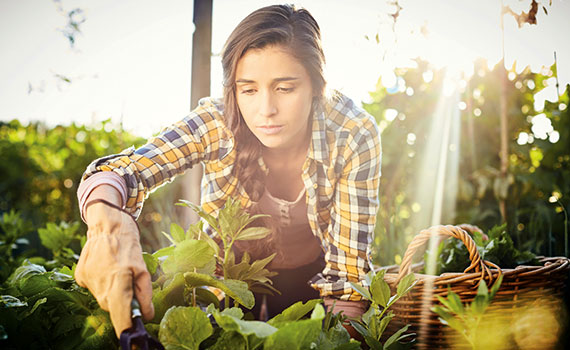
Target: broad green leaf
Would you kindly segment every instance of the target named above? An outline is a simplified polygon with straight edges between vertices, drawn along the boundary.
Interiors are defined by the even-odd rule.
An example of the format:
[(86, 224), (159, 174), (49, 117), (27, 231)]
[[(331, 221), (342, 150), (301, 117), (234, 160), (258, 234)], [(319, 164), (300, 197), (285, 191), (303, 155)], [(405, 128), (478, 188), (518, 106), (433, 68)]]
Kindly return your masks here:
[(47, 302), (47, 298), (44, 297), (44, 298), (37, 299), (32, 308), (27, 310), (21, 314), (20, 314), (16, 317), (20, 320), (22, 320), (34, 313), (38, 308), (41, 305), (46, 303)]
[(197, 303), (198, 302), (202, 304), (205, 305), (213, 304), (216, 308), (219, 308), (220, 304), (220, 302), (216, 295), (210, 291), (207, 287), (200, 287), (198, 288), (194, 288), (191, 290), (196, 292)]
[[(341, 323), (337, 323), (332, 327), (330, 327), (327, 331), (325, 327), (322, 329), (317, 340), (315, 349), (335, 349), (339, 346), (343, 344), (348, 344), (350, 341), (350, 336), (347, 330), (343, 327)], [(360, 349), (357, 346), (356, 349)]]
[(171, 223), (170, 228), (170, 233), (175, 243), (179, 243), (185, 240), (186, 236), (183, 228), (179, 225), (175, 223)]
[(165, 273), (171, 273), (192, 271), (195, 268), (202, 268), (214, 259), (214, 251), (205, 241), (193, 240), (186, 240), (177, 244), (171, 255), (166, 258), (162, 263), (162, 267)]
[(397, 290), (397, 295), (401, 297), (408, 293), (413, 287), (416, 283), (416, 279), (415, 274), (411, 273), (407, 275), (398, 283)]
[(383, 279), (385, 272), (386, 271), (382, 270), (375, 275), (370, 286), (370, 293), (374, 302), (383, 307), (386, 307), (391, 295), (390, 288), (388, 284)]
[(184, 273), (184, 276), (187, 287), (191, 288), (203, 286), (210, 286), (221, 289), (226, 295), (232, 298), (250, 310), (254, 306), (255, 302), (253, 294), (248, 290), (247, 283), (240, 281), (228, 279), (229, 280), (219, 280), (209, 275), (191, 272)]
[(322, 321), (318, 319), (304, 319), (295, 322), (291, 322), (284, 325), (266, 339), (264, 345), (264, 349), (280, 350), (301, 349), (312, 349), (317, 347), (318, 339), (321, 332), (321, 325)]
[(310, 319), (315, 320), (320, 320), (324, 319), (325, 315), (325, 311), (323, 306), (319, 303), (317, 304), (316, 304), (311, 314), (311, 315)]
[(184, 293), (185, 283), (184, 275), (182, 273), (178, 273), (166, 281), (162, 287), (154, 289), (153, 292), (152, 299), (155, 311), (155, 315), (152, 322), (159, 323), (168, 309), (173, 306), (180, 306), (185, 305)]
[(79, 350), (106, 349), (111, 349), (117, 347), (117, 339), (111, 322), (109, 317), (109, 313), (98, 308), (92, 315), (86, 317), (81, 334), (82, 341), (77, 345), (76, 349)]
[(158, 266), (158, 258), (157, 258), (150, 254), (143, 251), (142, 255), (147, 269), (151, 275), (155, 274)]
[(166, 350), (198, 350), (201, 342), (210, 336), (214, 331), (206, 314), (197, 307), (172, 307), (166, 313), (160, 324), (159, 336), (160, 342), (164, 345)]
[(370, 294), (366, 288), (360, 285), (353, 282), (350, 282), (351, 285), (353, 289), (354, 289), (366, 299), (372, 301), (374, 301), (373, 300)]
[(217, 339), (213, 346), (207, 348), (210, 350), (248, 350), (248, 345), (244, 336), (239, 333), (235, 331), (222, 331), (220, 335)]
[(361, 343), (353, 339), (351, 339), (350, 342), (339, 345), (332, 350), (360, 350), (361, 348)]
[(296, 321), (300, 319), (314, 309), (316, 304), (322, 303), (322, 299), (313, 299), (304, 303), (301, 301), (299, 301), (287, 308), (267, 322), (269, 324), (279, 328), (284, 324), (289, 322)]
[(171, 255), (176, 247), (173, 245), (171, 246), (165, 247), (158, 250), (152, 254), (153, 256), (153, 257), (157, 258)]
[(218, 311), (214, 311), (213, 315), (216, 320), (217, 324), (226, 331), (236, 331), (241, 334), (245, 336), (252, 334), (259, 338), (265, 338), (276, 332), (278, 329), (264, 322), (258, 321), (250, 321), (242, 320), (231, 315), (230, 313), (224, 314)]
[(401, 337), (404, 332), (406, 332), (409, 327), (409, 325), (406, 325), (397, 331), (391, 336), (388, 338), (384, 344), (384, 347), (385, 349), (389, 348), (391, 344), (395, 343)]
[(15, 286), (21, 283), (32, 276), (44, 273), (47, 271), (43, 266), (33, 264), (26, 260), (21, 266), (16, 269), (12, 275), (9, 280), (9, 284)]
[(224, 315), (228, 316), (232, 316), (232, 317), (240, 320), (243, 319), (244, 314), (242, 310), (238, 307), (230, 307), (232, 308), (227, 308), (221, 311), (221, 314)]
[(255, 240), (264, 238), (270, 234), (271, 230), (267, 228), (263, 227), (250, 227), (243, 230), (237, 235), (236, 240), (244, 241), (249, 240)]

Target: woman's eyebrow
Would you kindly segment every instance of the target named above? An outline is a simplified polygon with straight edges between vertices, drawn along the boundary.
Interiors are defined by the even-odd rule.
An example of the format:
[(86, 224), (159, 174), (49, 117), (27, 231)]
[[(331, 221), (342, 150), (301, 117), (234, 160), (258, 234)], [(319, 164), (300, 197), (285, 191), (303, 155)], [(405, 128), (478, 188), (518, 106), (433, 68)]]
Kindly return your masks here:
[[(281, 77), (273, 79), (273, 82), (279, 82), (290, 81), (294, 81), (300, 79), (297, 77)], [(251, 83), (255, 83), (256, 82), (255, 80), (245, 79), (244, 79), (241, 78), (236, 80), (236, 83), (245, 84)]]

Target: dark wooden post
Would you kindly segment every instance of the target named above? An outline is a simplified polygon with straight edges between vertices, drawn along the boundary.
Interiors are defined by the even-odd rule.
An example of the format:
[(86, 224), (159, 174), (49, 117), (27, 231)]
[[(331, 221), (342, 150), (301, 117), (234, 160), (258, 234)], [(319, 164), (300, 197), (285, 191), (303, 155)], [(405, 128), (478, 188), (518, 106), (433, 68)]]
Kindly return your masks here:
[(210, 95), (211, 50), (212, 30), (212, 14), (213, 0), (194, 0), (194, 6), (193, 21), (195, 26), (195, 30), (193, 35), (192, 56), (191, 100), (191, 109), (196, 107), (199, 99)]
[[(213, 0), (194, 0), (193, 17), (193, 21), (195, 28), (193, 35), (192, 55), (190, 111), (197, 107), (199, 99), (210, 95), (211, 50), (212, 32), (212, 16)], [(182, 193), (182, 198), (186, 199), (196, 204), (200, 204), (201, 188), (201, 181), (203, 173), (203, 168), (200, 163), (191, 169), (183, 176)], [(182, 227), (186, 228), (191, 224), (197, 222), (199, 218), (193, 211), (188, 208), (184, 208), (182, 215)]]

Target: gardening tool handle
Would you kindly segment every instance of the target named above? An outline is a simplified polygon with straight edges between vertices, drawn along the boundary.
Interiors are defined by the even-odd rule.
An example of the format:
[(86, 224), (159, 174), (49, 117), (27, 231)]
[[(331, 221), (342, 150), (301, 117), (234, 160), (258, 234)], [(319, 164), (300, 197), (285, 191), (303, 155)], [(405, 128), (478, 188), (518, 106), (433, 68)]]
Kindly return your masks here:
[(421, 231), (413, 239), (408, 246), (401, 263), (397, 279), (397, 283), (406, 275), (412, 272), (411, 266), (413, 257), (418, 249), (432, 237), (437, 236), (450, 236), (459, 239), (466, 246), (469, 253), (469, 258), (471, 262), (470, 266), (465, 269), (463, 273), (473, 272), (477, 272), (481, 274), (481, 279), (486, 279), (492, 282), (493, 276), (489, 267), (495, 268), (500, 270), (498, 266), (490, 262), (482, 260), (475, 243), (469, 234), (466, 230), (470, 231), (475, 230), (475, 226), (467, 225), (463, 227), (450, 225), (437, 225)]
[(135, 317), (142, 317), (141, 308), (140, 310), (140, 305), (137, 299), (133, 296), (131, 303), (131, 316), (134, 320)]

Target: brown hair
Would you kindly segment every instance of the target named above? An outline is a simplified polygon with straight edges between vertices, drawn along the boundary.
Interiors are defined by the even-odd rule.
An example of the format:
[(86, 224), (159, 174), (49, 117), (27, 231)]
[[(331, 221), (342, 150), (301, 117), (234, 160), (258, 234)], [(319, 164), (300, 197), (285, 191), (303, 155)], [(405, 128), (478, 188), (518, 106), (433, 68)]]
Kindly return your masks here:
[(304, 9), (298, 9), (291, 5), (274, 5), (261, 8), (253, 12), (240, 22), (228, 38), (223, 49), (222, 56), (224, 95), (224, 115), (229, 126), (235, 137), (237, 154), (233, 172), (253, 202), (259, 201), (265, 189), (264, 175), (258, 163), (262, 150), (260, 142), (247, 127), (237, 104), (236, 95), (235, 76), (238, 62), (249, 49), (261, 49), (271, 45), (281, 45), (288, 49), (290, 54), (302, 64), (310, 76), (314, 95), (313, 106), (320, 101), (324, 93), (325, 83), (323, 72), (325, 60), (321, 44), (320, 28), (310, 13)]

